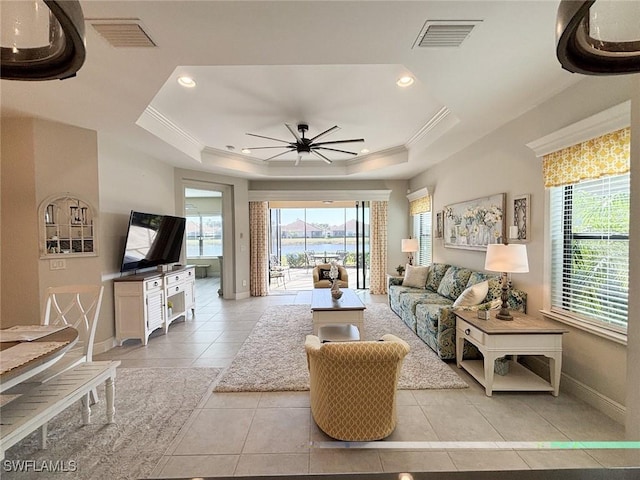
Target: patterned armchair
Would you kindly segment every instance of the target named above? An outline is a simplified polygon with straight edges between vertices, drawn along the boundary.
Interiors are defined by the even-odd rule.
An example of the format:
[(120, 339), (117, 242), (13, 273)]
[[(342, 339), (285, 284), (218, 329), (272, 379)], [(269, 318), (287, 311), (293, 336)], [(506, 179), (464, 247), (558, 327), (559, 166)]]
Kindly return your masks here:
[(396, 388), (404, 357), (409, 351), (409, 345), (401, 339), (393, 335), (387, 334), (382, 337), (382, 341), (340, 342), (321, 343), (317, 336), (307, 335), (305, 345), (310, 375), (310, 388), (311, 410), (314, 419), (320, 429), (333, 438), (345, 441), (370, 441), (382, 439), (391, 434), (395, 428), (397, 420), (396, 407)]

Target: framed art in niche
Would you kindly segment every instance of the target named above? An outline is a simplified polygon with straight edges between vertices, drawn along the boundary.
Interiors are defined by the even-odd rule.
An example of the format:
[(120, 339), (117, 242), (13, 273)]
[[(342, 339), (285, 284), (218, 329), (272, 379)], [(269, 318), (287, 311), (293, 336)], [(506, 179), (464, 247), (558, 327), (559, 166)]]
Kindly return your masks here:
[(515, 196), (513, 199), (513, 224), (516, 228), (517, 236), (509, 239), (510, 242), (519, 243), (529, 242), (530, 238), (530, 195), (527, 194)]

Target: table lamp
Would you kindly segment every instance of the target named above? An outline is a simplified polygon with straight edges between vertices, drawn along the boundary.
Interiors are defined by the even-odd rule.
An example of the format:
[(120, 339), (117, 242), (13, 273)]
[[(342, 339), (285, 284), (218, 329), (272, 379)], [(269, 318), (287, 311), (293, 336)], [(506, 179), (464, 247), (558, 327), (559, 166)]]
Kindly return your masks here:
[(410, 239), (402, 239), (401, 250), (404, 253), (408, 253), (409, 265), (412, 265), (413, 259), (413, 253), (417, 252), (419, 249), (418, 239), (408, 238)]
[(509, 284), (508, 277), (508, 273), (525, 273), (529, 272), (528, 261), (526, 247), (524, 244), (488, 244), (485, 261), (485, 269), (489, 271), (502, 272), (502, 291), (501, 295), (502, 305), (500, 310), (496, 318), (502, 320), (514, 320), (508, 309)]

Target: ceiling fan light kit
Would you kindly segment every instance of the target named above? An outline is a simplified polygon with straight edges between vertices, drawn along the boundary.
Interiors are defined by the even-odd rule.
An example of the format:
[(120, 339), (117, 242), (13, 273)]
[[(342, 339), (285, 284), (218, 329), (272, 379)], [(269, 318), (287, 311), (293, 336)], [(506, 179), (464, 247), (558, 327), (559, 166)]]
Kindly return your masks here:
[(290, 124), (285, 124), (286, 127), (295, 138), (294, 142), (279, 139), (255, 134), (247, 133), (247, 135), (270, 140), (286, 144), (287, 145), (275, 146), (250, 147), (246, 150), (275, 149), (287, 149), (284, 151), (263, 160), (269, 161), (292, 152), (297, 152), (297, 158), (294, 165), (298, 166), (303, 156), (312, 155), (328, 164), (332, 164), (332, 160), (318, 150), (336, 152), (355, 156), (359, 153), (329, 147), (325, 146), (346, 143), (364, 142), (363, 138), (319, 142), (318, 140), (332, 133), (340, 128), (336, 125), (326, 130), (311, 138), (305, 137), (310, 127), (305, 123), (298, 123), (296, 130)]

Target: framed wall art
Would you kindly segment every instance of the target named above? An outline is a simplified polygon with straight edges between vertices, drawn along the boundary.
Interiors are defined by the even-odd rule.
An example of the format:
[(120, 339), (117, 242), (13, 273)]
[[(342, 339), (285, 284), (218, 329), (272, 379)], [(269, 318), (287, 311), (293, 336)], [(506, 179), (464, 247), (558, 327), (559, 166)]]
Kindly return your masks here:
[(501, 242), (505, 234), (505, 225), (504, 218), (506, 194), (502, 193), (446, 206), (443, 213), (444, 220), (443, 235), (445, 247), (473, 250), (485, 250), (488, 244)]
[(516, 228), (517, 234), (514, 238), (510, 238), (509, 241), (515, 243), (522, 243), (530, 241), (530, 195), (527, 194), (515, 196), (513, 199), (513, 224)]
[(435, 238), (443, 238), (443, 231), (444, 227), (443, 220), (443, 211), (440, 211), (436, 213), (436, 221)]

